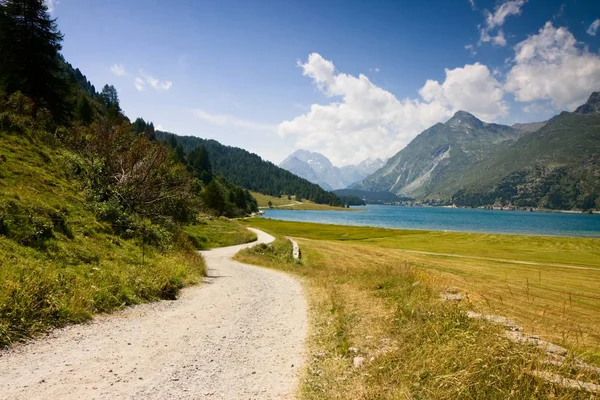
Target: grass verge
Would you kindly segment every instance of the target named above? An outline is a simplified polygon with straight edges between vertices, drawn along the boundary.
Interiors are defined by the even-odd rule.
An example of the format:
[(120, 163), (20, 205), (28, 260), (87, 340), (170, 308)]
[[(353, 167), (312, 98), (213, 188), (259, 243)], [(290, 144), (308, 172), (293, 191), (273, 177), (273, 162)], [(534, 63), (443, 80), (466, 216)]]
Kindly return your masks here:
[(236, 221), (222, 217), (215, 219), (206, 219), (197, 221), (194, 225), (189, 225), (184, 227), (184, 231), (188, 234), (193, 244), (200, 250), (231, 246), (252, 242), (258, 239), (256, 234), (248, 230), (247, 228)]
[[(280, 238), (273, 245), (244, 250), (235, 257), (241, 261), (284, 270), (302, 277), (306, 283), (312, 321), (309, 342), (310, 352), (302, 389), (302, 397), (308, 399), (470, 398), (589, 398), (589, 394), (567, 389), (532, 376), (533, 371), (554, 371), (545, 362), (546, 356), (534, 348), (514, 344), (502, 337), (502, 327), (465, 317), (466, 310), (477, 304), (450, 304), (439, 301), (439, 292), (455, 286), (456, 280), (452, 273), (432, 268), (427, 260), (408, 259), (404, 253), (356, 241), (298, 239), (304, 255), (301, 264), (294, 263), (291, 258), (291, 244)], [(599, 376), (571, 369), (568, 363), (555, 371), (565, 376), (598, 382)], [(277, 221), (261, 221), (256, 224), (254, 219), (251, 224), (274, 234), (285, 233)], [(356, 369), (353, 364), (356, 357), (362, 357), (362, 365)], [(338, 238), (345, 235), (343, 227), (339, 227)]]

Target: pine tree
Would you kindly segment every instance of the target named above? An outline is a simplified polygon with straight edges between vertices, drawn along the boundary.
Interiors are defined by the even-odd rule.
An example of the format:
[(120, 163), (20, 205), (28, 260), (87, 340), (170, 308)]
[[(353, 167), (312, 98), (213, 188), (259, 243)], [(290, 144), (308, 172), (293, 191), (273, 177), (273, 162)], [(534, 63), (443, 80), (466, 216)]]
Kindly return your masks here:
[(80, 121), (85, 125), (89, 125), (93, 119), (93, 110), (90, 102), (86, 94), (81, 96), (77, 104), (76, 111), (76, 119)]
[(115, 118), (119, 115), (121, 111), (119, 102), (118, 95), (116, 88), (112, 85), (106, 84), (103, 88), (100, 95), (101, 100), (104, 105), (108, 111), (108, 115), (113, 118)]
[(204, 146), (200, 145), (192, 150), (188, 156), (187, 161), (191, 171), (195, 176), (203, 181), (205, 185), (209, 183), (212, 179), (212, 168), (208, 154)]
[(223, 214), (226, 205), (225, 200), (221, 186), (213, 179), (206, 187), (202, 194), (203, 201), (205, 206), (217, 212), (217, 215), (220, 216)]
[(56, 20), (50, 18), (44, 0), (0, 0), (0, 88), (9, 93), (20, 91), (35, 102), (36, 109), (42, 107), (49, 109), (57, 122), (66, 122), (70, 117), (72, 106), (69, 102), (69, 85), (63, 75), (59, 53), (63, 36), (57, 27)]

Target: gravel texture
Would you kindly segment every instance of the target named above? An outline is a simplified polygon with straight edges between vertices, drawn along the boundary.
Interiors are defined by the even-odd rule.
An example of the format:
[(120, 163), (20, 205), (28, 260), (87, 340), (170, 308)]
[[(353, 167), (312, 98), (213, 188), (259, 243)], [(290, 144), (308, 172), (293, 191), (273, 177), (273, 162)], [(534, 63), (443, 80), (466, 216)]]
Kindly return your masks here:
[[(89, 323), (56, 330), (44, 338), (0, 352), (0, 399), (293, 399), (295, 395), (304, 357), (304, 342), (307, 325), (307, 307), (300, 283), (290, 276), (276, 271), (246, 265), (230, 260), (236, 252), (250, 244), (203, 252), (208, 268), (208, 276), (204, 284), (183, 290), (178, 301), (164, 301), (137, 306), (109, 315), (99, 316)], [(258, 242), (271, 242), (271, 236), (257, 230)]]

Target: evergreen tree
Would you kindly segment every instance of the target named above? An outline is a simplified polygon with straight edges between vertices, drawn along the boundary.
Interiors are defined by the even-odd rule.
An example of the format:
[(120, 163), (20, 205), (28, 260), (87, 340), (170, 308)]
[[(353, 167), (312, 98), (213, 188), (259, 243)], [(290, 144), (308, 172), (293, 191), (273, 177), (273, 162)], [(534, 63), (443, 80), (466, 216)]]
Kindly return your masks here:
[(63, 74), (59, 52), (62, 48), (61, 43), (63, 36), (57, 27), (56, 20), (50, 18), (44, 0), (0, 0), (0, 88), (9, 93), (20, 91), (34, 101), (36, 109), (42, 107), (49, 109), (57, 122), (67, 122), (73, 107), (69, 102), (69, 86)]
[(220, 217), (223, 213), (226, 205), (225, 198), (223, 194), (221, 186), (214, 179), (206, 186), (202, 194), (203, 201), (205, 206), (210, 209), (215, 210)]
[(212, 168), (208, 154), (204, 146), (201, 145), (193, 149), (187, 157), (187, 161), (189, 168), (195, 176), (203, 181), (205, 185), (209, 183), (212, 179)]
[(83, 124), (88, 125), (92, 122), (93, 118), (93, 111), (91, 103), (86, 95), (82, 95), (79, 100), (77, 104), (76, 111), (76, 119), (82, 122)]
[(106, 84), (103, 88), (100, 94), (100, 98), (102, 102), (108, 111), (109, 116), (113, 117), (117, 117), (121, 111), (119, 102), (118, 95), (116, 88), (112, 85)]

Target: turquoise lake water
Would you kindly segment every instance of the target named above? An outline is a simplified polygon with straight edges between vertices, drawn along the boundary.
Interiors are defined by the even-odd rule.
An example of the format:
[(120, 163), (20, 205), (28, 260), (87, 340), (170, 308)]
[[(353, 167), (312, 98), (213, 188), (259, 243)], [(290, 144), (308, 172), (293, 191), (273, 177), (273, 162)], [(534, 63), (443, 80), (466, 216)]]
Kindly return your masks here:
[(474, 209), (388, 206), (380, 205), (371, 205), (364, 207), (359, 207), (362, 211), (349, 212), (339, 211), (265, 210), (264, 217), (281, 220), (357, 226), (366, 226), (390, 228), (470, 232), (499, 233), (535, 235), (600, 237), (600, 214), (583, 214), (513, 211), (501, 211)]

